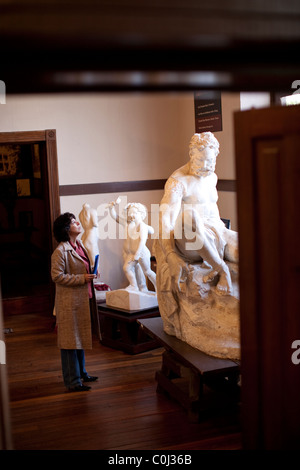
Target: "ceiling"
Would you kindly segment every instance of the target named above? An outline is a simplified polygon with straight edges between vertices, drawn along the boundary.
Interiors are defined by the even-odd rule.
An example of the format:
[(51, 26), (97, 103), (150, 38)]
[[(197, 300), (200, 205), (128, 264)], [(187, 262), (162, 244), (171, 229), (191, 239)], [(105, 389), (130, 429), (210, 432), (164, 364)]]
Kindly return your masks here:
[(200, 89), (220, 89), (224, 91), (276, 91), (290, 89), (292, 82), (300, 78), (299, 48), (300, 44), (300, 2), (296, 0), (252, 0), (212, 0), (204, 2), (197, 0), (84, 0), (43, 0), (0, 0), (1, 79), (6, 83), (6, 93), (72, 92), (85, 91), (180, 91)]

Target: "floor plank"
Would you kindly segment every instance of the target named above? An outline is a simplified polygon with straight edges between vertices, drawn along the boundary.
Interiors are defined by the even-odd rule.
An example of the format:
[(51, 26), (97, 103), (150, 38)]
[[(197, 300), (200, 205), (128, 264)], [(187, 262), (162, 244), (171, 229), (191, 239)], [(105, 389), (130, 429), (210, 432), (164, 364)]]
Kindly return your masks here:
[(8, 316), (4, 319), (6, 328), (12, 328), (13, 332), (5, 335), (13, 440), (14, 450), (150, 450), (241, 449), (241, 436), (238, 409), (231, 409), (209, 415), (197, 424), (189, 422), (186, 412), (179, 404), (163, 394), (156, 393), (155, 372), (160, 369), (163, 349), (159, 348), (133, 356), (101, 345), (95, 337), (92, 350), (86, 352), (86, 361), (87, 369), (90, 374), (99, 376), (99, 381), (92, 384), (92, 390), (84, 393), (68, 393), (63, 386), (59, 351), (56, 345), (56, 334), (53, 328), (53, 318), (44, 315), (28, 314)]

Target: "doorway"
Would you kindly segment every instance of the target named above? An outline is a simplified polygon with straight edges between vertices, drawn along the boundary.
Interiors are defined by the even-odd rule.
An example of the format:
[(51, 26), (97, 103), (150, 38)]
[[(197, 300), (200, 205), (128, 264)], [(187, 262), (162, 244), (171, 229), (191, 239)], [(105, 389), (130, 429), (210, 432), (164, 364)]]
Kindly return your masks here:
[(300, 228), (299, 214), (300, 192), (299, 180), (300, 172), (300, 105), (295, 105), (235, 112), (235, 138), (239, 235), (239, 273), (240, 295), (242, 400), (243, 437), (245, 450), (299, 450), (300, 403), (299, 399), (300, 377), (297, 355), (300, 332), (300, 292), (299, 288), (300, 272), (299, 238)]
[(0, 133), (0, 265), (2, 298), (4, 315), (31, 313), (50, 313), (53, 308), (53, 288), (50, 276), (50, 266), (51, 254), (55, 246), (55, 242), (52, 233), (53, 222), (60, 212), (59, 189), (58, 179), (56, 133), (55, 129), (40, 131)]

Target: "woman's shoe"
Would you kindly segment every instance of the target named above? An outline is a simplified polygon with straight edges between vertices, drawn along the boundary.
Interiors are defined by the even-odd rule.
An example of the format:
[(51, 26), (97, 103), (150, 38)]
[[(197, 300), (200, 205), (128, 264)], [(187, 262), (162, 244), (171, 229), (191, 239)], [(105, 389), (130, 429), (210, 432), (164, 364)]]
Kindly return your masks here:
[(78, 385), (74, 387), (69, 387), (68, 391), (69, 390), (71, 392), (78, 392), (87, 391), (91, 389), (91, 387), (87, 386), (80, 384), (82, 385)]
[(82, 380), (84, 382), (93, 382), (97, 380), (99, 378), (95, 376), (91, 376), (87, 375), (83, 377)]

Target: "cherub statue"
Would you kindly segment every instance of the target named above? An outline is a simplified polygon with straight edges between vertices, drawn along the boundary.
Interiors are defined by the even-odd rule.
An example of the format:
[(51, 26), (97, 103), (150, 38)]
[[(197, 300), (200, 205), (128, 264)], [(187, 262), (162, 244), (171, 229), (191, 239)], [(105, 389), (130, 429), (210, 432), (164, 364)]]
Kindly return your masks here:
[(129, 286), (125, 289), (129, 290), (147, 292), (148, 290), (145, 281), (146, 276), (156, 289), (156, 274), (151, 270), (150, 255), (150, 251), (146, 245), (148, 235), (154, 233), (154, 229), (143, 221), (147, 215), (147, 210), (145, 206), (139, 203), (128, 203), (125, 207), (123, 213), (125, 217), (119, 216), (116, 211), (116, 206), (121, 202), (119, 197), (117, 200), (109, 203), (108, 206), (111, 216), (119, 223), (125, 227), (126, 231), (126, 237), (123, 248), (123, 253), (124, 263), (123, 268), (126, 276), (129, 282)]
[(91, 265), (93, 266), (95, 259), (95, 255), (99, 254), (97, 229), (98, 225), (98, 218), (96, 209), (91, 208), (89, 204), (85, 203), (82, 208), (81, 212), (79, 214), (79, 219), (82, 226), (84, 230), (81, 240), (88, 253)]

